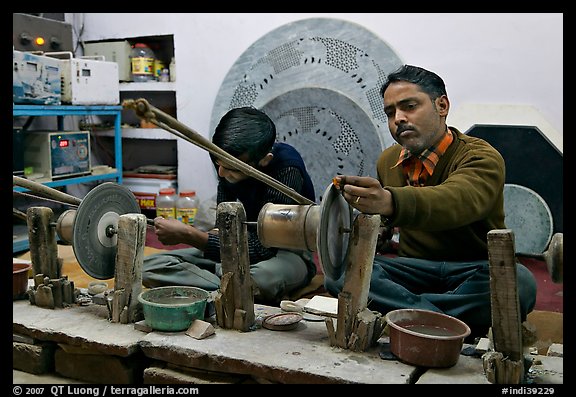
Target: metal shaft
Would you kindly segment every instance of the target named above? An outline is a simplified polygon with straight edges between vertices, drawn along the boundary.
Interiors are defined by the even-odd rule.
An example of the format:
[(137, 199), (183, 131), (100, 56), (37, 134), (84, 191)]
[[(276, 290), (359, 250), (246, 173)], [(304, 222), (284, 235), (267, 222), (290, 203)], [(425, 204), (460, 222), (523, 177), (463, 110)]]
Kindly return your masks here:
[(45, 197), (51, 198), (58, 201), (65, 203), (71, 204), (76, 206), (80, 204), (82, 200), (76, 197), (65, 193), (44, 185), (40, 183), (25, 179), (17, 176), (13, 176), (13, 185), (19, 186), (30, 190)]
[(270, 186), (283, 193), (294, 200), (299, 204), (315, 204), (315, 202), (301, 195), (291, 188), (283, 184), (275, 179), (251, 166), (239, 160), (214, 144), (195, 131), (180, 122), (171, 116), (151, 105), (145, 99), (141, 98), (133, 100), (131, 99), (123, 101), (122, 106), (126, 108), (132, 109), (136, 112), (137, 116), (151, 122), (159, 127), (164, 129), (206, 150), (211, 153), (228, 166), (232, 166), (245, 174), (254, 178)]
[[(42, 196), (44, 196), (39, 198), (47, 198), (62, 203), (77, 206), (82, 202), (82, 199), (76, 197), (59, 191), (53, 188), (43, 185), (43, 184), (15, 176), (13, 176), (13, 185), (19, 186), (25, 188)], [(13, 215), (25, 220), (27, 219), (26, 214), (14, 208), (13, 211)], [(147, 224), (153, 226), (154, 224), (154, 219), (147, 219)]]

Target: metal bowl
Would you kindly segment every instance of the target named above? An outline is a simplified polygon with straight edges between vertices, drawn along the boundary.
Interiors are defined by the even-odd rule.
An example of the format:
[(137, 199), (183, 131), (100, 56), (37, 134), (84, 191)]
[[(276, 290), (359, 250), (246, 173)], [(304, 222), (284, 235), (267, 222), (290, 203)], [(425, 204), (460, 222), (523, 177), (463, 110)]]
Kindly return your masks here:
[(207, 291), (196, 287), (180, 286), (164, 286), (143, 291), (138, 297), (139, 302), (142, 304), (145, 324), (156, 330), (163, 331), (180, 331), (188, 329), (195, 319), (203, 320), (208, 299), (210, 295)]
[(451, 367), (457, 363), (463, 344), (464, 338), (471, 333), (470, 327), (462, 321), (446, 314), (426, 310), (414, 309), (400, 309), (389, 312), (386, 316), (386, 321), (389, 326), (390, 348), (392, 353), (405, 363), (421, 367), (442, 368)]

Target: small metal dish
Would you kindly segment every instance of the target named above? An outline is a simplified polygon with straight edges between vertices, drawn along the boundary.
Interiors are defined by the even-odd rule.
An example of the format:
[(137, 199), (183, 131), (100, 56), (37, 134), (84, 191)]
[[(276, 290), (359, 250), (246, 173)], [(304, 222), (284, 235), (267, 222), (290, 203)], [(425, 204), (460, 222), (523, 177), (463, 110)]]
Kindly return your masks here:
[(295, 329), (303, 318), (303, 317), (300, 313), (292, 312), (284, 312), (271, 315), (265, 317), (262, 323), (263, 327), (270, 330), (285, 331), (291, 330)]

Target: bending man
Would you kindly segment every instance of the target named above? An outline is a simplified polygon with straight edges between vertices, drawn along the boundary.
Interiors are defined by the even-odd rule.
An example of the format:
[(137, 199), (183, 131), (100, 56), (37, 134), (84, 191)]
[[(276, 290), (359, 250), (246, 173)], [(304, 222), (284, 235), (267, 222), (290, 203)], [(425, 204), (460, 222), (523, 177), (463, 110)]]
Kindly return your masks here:
[[(230, 110), (221, 119), (212, 138), (213, 143), (235, 157), (272, 177), (310, 200), (315, 201), (314, 187), (300, 154), (290, 145), (276, 142), (276, 128), (272, 120), (263, 112), (254, 108), (244, 107)], [(222, 273), (220, 258), (220, 241), (217, 233), (204, 231), (176, 220), (157, 217), (154, 221), (155, 231), (160, 242), (166, 245), (187, 244), (193, 247), (150, 255), (144, 259), (143, 272), (143, 286), (150, 287), (169, 285), (183, 285), (199, 287), (209, 291), (218, 290)], [(259, 241), (256, 229), (248, 227), (248, 243), (251, 275), (256, 287), (255, 302), (276, 305), (290, 293), (307, 285), (317, 271), (310, 252), (264, 247)], [(283, 193), (226, 165), (211, 155), (218, 174), (217, 203), (241, 201), (245, 210), (247, 222), (256, 222), (261, 209), (266, 203), (285, 204), (298, 204)]]

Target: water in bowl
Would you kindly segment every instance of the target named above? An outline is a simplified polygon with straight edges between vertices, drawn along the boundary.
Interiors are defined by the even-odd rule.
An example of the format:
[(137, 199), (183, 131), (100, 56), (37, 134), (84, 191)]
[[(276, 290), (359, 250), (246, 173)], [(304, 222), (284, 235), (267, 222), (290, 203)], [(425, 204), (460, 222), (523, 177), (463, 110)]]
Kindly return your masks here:
[(188, 304), (196, 302), (203, 299), (195, 296), (181, 296), (175, 295), (177, 296), (163, 296), (155, 297), (153, 301), (158, 304), (163, 304), (167, 305), (178, 304), (176, 305), (184, 304)]
[(407, 325), (403, 326), (406, 329), (418, 333), (433, 336), (457, 336), (458, 334), (452, 330), (442, 327), (426, 325), (416, 324)]

